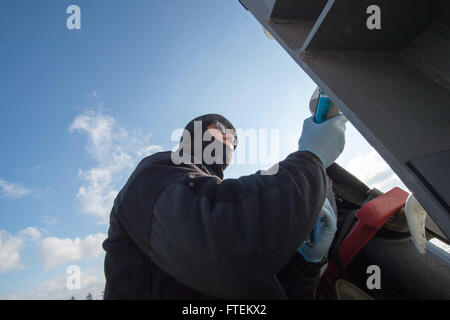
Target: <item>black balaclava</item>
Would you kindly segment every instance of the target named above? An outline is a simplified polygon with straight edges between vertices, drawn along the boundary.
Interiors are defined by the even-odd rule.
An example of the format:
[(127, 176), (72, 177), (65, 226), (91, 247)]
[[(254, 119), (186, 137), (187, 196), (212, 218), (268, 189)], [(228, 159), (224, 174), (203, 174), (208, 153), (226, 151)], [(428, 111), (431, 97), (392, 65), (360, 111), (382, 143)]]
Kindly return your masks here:
[[(202, 154), (205, 149), (208, 145), (215, 144), (221, 148), (222, 152), (220, 156), (222, 160), (220, 164), (215, 162), (209, 164), (204, 161), (202, 156), (201, 159), (202, 165), (206, 167), (208, 171), (212, 172), (220, 178), (223, 179), (223, 172), (228, 165), (229, 159), (227, 159), (227, 154), (232, 153), (232, 152), (227, 145), (221, 142), (216, 140), (214, 136), (211, 136), (211, 141), (203, 141), (203, 137), (208, 126), (217, 121), (221, 122), (226, 128), (233, 130), (235, 135), (235, 129), (229, 120), (222, 116), (218, 114), (207, 114), (198, 117), (192, 120), (187, 124), (185, 128), (189, 133), (191, 137), (191, 141), (190, 145), (183, 144), (183, 137), (181, 138), (180, 143), (180, 149), (189, 153), (191, 157), (190, 159), (193, 160), (194, 154), (193, 149), (194, 151), (194, 121), (201, 121), (201, 150)], [(215, 157), (215, 152), (214, 148), (211, 153), (212, 156)]]

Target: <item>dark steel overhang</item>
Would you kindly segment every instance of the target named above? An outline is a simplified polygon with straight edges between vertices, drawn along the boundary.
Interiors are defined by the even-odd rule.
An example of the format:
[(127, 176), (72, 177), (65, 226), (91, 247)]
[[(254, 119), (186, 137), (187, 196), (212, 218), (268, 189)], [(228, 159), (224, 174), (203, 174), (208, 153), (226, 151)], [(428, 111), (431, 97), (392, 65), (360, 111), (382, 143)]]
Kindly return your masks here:
[[(450, 32), (450, 1), (415, 0), (250, 0), (239, 1), (280, 44), (319, 87), (323, 89), (341, 109), (357, 129), (385, 160), (417, 198), (449, 240), (450, 238)], [(370, 15), (366, 10), (371, 4), (380, 7), (381, 29), (368, 29), (366, 22)]]

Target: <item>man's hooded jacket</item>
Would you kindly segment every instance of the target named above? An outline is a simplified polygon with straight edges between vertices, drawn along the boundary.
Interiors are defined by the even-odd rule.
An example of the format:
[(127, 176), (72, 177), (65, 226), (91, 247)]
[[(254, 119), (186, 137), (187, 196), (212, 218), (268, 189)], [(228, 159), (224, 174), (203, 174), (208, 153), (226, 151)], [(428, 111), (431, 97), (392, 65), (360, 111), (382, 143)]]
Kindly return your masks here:
[[(319, 277), (319, 268), (306, 262), (297, 250), (310, 233), (327, 196), (336, 211), (336, 207), (330, 181), (320, 161), (315, 155), (306, 151), (295, 151), (278, 164), (277, 174), (269, 174), (263, 171), (236, 179), (223, 179), (223, 173), (207, 164), (184, 163), (177, 165), (172, 162), (172, 151), (156, 153), (143, 159), (138, 165), (116, 198), (111, 212), (108, 238), (104, 241), (106, 285), (104, 299), (312, 299)], [(206, 114), (206, 119), (219, 120), (231, 125), (223, 116)]]

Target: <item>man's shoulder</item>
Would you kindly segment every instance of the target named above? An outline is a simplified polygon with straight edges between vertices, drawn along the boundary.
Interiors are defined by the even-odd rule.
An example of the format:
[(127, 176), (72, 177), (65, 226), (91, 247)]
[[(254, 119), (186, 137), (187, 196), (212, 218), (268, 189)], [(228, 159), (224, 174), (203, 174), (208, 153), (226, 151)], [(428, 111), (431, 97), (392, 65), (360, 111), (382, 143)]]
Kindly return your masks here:
[(147, 171), (154, 171), (151, 169), (160, 170), (181, 170), (185, 171), (185, 169), (198, 171), (199, 169), (194, 164), (190, 163), (185, 163), (177, 164), (172, 160), (173, 152), (171, 151), (161, 151), (148, 156), (142, 159), (136, 168), (136, 172)]
[(160, 161), (169, 160), (171, 159), (171, 151), (160, 151), (162, 152), (157, 152), (150, 155), (146, 157), (141, 160), (141, 163), (144, 162), (149, 164)]
[(170, 157), (171, 151), (162, 151), (150, 155), (143, 158), (137, 165), (133, 171), (129, 179), (129, 183), (137, 178), (142, 176), (145, 172), (152, 171), (152, 168), (158, 166), (159, 168), (164, 167), (168, 168), (173, 165)]
[(146, 193), (148, 196), (148, 192), (158, 194), (170, 184), (179, 183), (183, 184), (186, 183), (184, 178), (193, 175), (205, 175), (196, 165), (187, 163), (175, 164), (172, 158), (172, 151), (163, 151), (152, 154), (146, 157), (141, 160), (131, 175), (123, 190), (128, 194), (129, 186), (145, 186)]
[(162, 152), (157, 152), (145, 157), (138, 163), (137, 168), (137, 170), (146, 168), (150, 166), (156, 165), (163, 166), (173, 166), (174, 164), (171, 157), (172, 152), (170, 151), (160, 151)]
[(122, 190), (123, 194), (128, 193), (130, 186), (143, 185), (152, 186), (146, 189), (149, 191), (151, 190), (156, 191), (163, 187), (167, 184), (183, 175), (178, 168), (172, 161), (171, 156), (172, 151), (160, 151), (145, 157), (139, 162)]

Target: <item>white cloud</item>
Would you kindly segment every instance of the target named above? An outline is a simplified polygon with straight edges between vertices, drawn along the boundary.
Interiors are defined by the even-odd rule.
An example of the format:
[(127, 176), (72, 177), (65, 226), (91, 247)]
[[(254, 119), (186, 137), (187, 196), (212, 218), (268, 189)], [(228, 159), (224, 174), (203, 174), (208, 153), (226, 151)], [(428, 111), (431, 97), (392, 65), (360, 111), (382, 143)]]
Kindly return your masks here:
[(0, 243), (1, 241), (0, 250), (0, 273), (3, 273), (14, 270), (23, 269), (24, 267), (21, 263), (21, 252), (25, 246), (25, 242), (23, 238), (11, 235), (5, 231), (0, 231)]
[(88, 111), (83, 114), (76, 117), (69, 129), (70, 132), (77, 131), (86, 133), (88, 136), (88, 141), (86, 147), (88, 154), (98, 162), (96, 167), (86, 170), (79, 170), (79, 175), (84, 181), (77, 194), (77, 198), (81, 206), (81, 210), (85, 213), (97, 218), (98, 223), (106, 224), (108, 222), (109, 214), (118, 191), (123, 185), (124, 179), (128, 177), (134, 167), (141, 158), (155, 152), (163, 150), (160, 146), (149, 144), (150, 135), (143, 135), (140, 130), (128, 130), (119, 125), (113, 117), (92, 111)]
[(386, 192), (395, 187), (398, 187), (407, 190), (403, 183), (384, 160), (373, 148), (371, 151), (357, 155), (352, 158), (345, 163), (341, 165), (348, 171), (371, 188), (376, 188), (383, 192)]
[(11, 183), (0, 179), (0, 197), (4, 198), (17, 199), (21, 198), (26, 195), (31, 194), (32, 190), (27, 189), (20, 185), (21, 184)]
[(27, 227), (27, 228), (19, 232), (19, 235), (20, 237), (28, 239), (32, 241), (36, 241), (40, 240), (41, 236), (41, 233), (35, 228), (31, 227)]
[(84, 300), (86, 296), (89, 292), (93, 295), (93, 299), (102, 299), (102, 293), (105, 287), (105, 278), (102, 270), (90, 269), (92, 270), (81, 270), (81, 274), (80, 289), (75, 289), (71, 290), (67, 288), (67, 275), (65, 274), (50, 280), (41, 283), (38, 287), (34, 288), (27, 292), (23, 293), (15, 293), (8, 296), (5, 298), (12, 300), (20, 299), (21, 300), (69, 300), (72, 296), (79, 300)]
[(33, 227), (29, 227), (21, 231), (20, 231), (14, 236), (4, 230), (0, 230), (0, 273), (5, 273), (10, 271), (24, 269), (25, 267), (21, 262), (21, 251), (25, 248), (26, 242), (31, 241), (35, 242), (39, 240), (41, 235), (39, 231)]
[(42, 261), (44, 270), (47, 270), (54, 266), (68, 262), (77, 260), (93, 258), (97, 257), (103, 254), (102, 244), (108, 235), (102, 233), (98, 233), (93, 235), (89, 235), (82, 239), (78, 237), (74, 239), (67, 238), (47, 237), (42, 240), (40, 248)]

